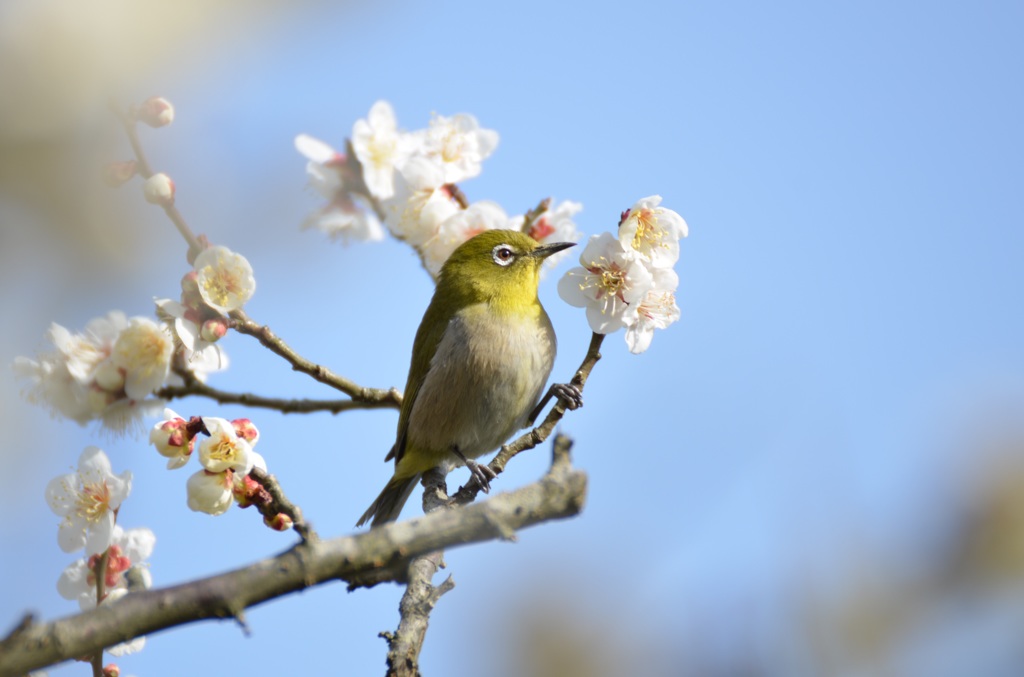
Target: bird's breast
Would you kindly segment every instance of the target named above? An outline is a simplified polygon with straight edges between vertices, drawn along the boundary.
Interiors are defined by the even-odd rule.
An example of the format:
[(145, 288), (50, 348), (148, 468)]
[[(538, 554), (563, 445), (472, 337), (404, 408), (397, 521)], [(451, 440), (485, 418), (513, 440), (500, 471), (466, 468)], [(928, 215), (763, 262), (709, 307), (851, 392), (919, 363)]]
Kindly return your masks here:
[(556, 351), (556, 341), (550, 321), (539, 304), (526, 313), (497, 315), (483, 303), (458, 312), (449, 323), (433, 357), (410, 414), (407, 442), (441, 461), (455, 444), (466, 457), (476, 457), (495, 449), (525, 424), (526, 418), (538, 401), (552, 368)]

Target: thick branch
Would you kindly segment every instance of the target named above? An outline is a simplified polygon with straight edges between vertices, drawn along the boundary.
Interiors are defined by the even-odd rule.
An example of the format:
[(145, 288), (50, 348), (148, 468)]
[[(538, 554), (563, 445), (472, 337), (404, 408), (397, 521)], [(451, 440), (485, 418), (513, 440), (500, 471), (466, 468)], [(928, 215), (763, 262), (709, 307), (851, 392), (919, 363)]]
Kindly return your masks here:
[(231, 312), (232, 326), (238, 332), (255, 337), (262, 345), (289, 362), (294, 370), (305, 374), (348, 395), (356, 402), (381, 406), (401, 407), (402, 394), (396, 388), (384, 389), (367, 388), (358, 385), (354, 382), (300, 356), (268, 327), (257, 323), (249, 318), (241, 309)]
[(386, 566), (447, 547), (502, 538), (510, 532), (545, 521), (573, 516), (581, 512), (586, 490), (586, 476), (564, 461), (555, 463), (542, 479), (525, 487), (458, 510), (440, 510), (418, 519), (383, 526), (362, 534), (325, 541), (304, 542), (279, 555), (227, 573), (172, 587), (131, 593), (121, 600), (87, 612), (39, 625), (24, 623), (0, 644), (0, 677), (15, 677), (63, 660), (84, 656), (103, 648), (163, 629), (203, 619), (237, 617), (246, 608), (277, 597), (335, 579), (348, 580), (374, 568)]

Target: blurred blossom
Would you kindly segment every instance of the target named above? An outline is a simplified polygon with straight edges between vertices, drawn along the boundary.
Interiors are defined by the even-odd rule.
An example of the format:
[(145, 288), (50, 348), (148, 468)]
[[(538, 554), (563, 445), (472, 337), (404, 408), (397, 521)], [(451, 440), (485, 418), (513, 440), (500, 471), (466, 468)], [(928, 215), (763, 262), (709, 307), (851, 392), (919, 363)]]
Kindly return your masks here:
[(353, 150), (363, 169), (363, 179), (371, 195), (378, 199), (386, 199), (394, 194), (394, 171), (402, 165), (412, 152), (418, 141), (416, 137), (399, 132), (393, 110), (387, 101), (378, 101), (371, 108), (367, 118), (356, 121), (353, 128), (351, 141)]
[(51, 510), (63, 520), (59, 526), (58, 541), (62, 550), (71, 552), (84, 547), (87, 555), (99, 554), (109, 547), (113, 532), (116, 512), (131, 490), (132, 474), (129, 470), (114, 476), (109, 460), (104, 452), (96, 447), (87, 447), (80, 456), (77, 472), (60, 476), (52, 480), (46, 488), (46, 497)]

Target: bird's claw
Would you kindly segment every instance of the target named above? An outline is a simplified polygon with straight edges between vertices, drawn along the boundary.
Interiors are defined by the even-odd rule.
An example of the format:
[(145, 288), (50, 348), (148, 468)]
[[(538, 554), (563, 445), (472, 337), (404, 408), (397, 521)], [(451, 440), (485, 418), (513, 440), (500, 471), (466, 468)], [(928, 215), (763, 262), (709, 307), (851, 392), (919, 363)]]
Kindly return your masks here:
[(490, 489), (490, 480), (496, 478), (497, 474), (487, 465), (466, 459), (466, 465), (472, 476), (476, 481), (484, 493), (489, 493)]
[(578, 387), (572, 384), (563, 384), (557, 383), (552, 385), (552, 392), (565, 406), (569, 410), (575, 410), (583, 406), (583, 400), (582, 393)]

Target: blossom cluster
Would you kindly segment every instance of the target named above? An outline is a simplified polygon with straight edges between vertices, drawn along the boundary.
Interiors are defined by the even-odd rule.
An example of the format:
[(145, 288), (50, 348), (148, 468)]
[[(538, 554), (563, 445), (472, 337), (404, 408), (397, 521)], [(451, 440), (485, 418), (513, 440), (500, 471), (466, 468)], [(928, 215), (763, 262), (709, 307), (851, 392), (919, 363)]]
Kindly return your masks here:
[(164, 419), (153, 427), (150, 434), (150, 442), (162, 456), (168, 458), (167, 467), (172, 470), (184, 466), (198, 448), (198, 461), (202, 467), (187, 480), (187, 506), (194, 511), (215, 515), (223, 514), (237, 501), (241, 507), (247, 507), (262, 488), (248, 476), (253, 467), (266, 471), (266, 461), (253, 448), (259, 438), (259, 431), (249, 418), (241, 418), (230, 421), (217, 417), (193, 417), (187, 420), (170, 409), (164, 409)]
[[(62, 550), (69, 553), (84, 549), (84, 556), (66, 567), (57, 582), (58, 592), (66, 599), (78, 602), (82, 611), (117, 600), (135, 589), (151, 587), (151, 576), (144, 561), (151, 555), (156, 538), (151, 530), (144, 528), (124, 529), (116, 523), (118, 512), (131, 490), (132, 476), (130, 470), (115, 476), (107, 455), (97, 447), (88, 447), (81, 454), (76, 472), (59, 476), (50, 481), (46, 489), (46, 499), (52, 511), (62, 519), (58, 532), (58, 543)], [(140, 637), (108, 649), (115, 656), (138, 651), (145, 644), (145, 637)]]
[(681, 313), (674, 299), (679, 277), (672, 268), (679, 257), (679, 240), (688, 234), (687, 224), (676, 212), (659, 206), (662, 198), (656, 195), (641, 199), (621, 216), (617, 235), (606, 232), (592, 237), (580, 255), (580, 267), (569, 270), (558, 283), (559, 295), (570, 305), (586, 308), (588, 321), (594, 333), (607, 334), (625, 328), (627, 345), (632, 353), (642, 353), (649, 347), (655, 329), (661, 329), (678, 320)]
[(216, 342), (226, 334), (229, 326), (227, 314), (244, 306), (255, 292), (256, 284), (251, 265), (245, 257), (223, 246), (210, 246), (196, 256), (193, 267), (181, 280), (181, 302), (168, 299), (156, 299), (157, 312), (173, 329), (184, 350), (185, 362), (215, 365), (219, 370), (227, 367), (227, 358)]
[[(324, 142), (307, 135), (299, 135), (295, 141), (297, 150), (308, 159), (307, 170), (312, 187), (329, 202), (306, 219), (304, 226), (316, 228), (341, 241), (383, 239), (385, 225), (391, 234), (415, 248), (428, 272), (435, 278), (445, 260), (461, 243), (484, 230), (502, 228), (522, 229), (541, 243), (578, 240), (580, 236), (572, 219), (582, 206), (568, 200), (553, 208), (548, 204), (528, 221), (524, 215), (510, 217), (500, 205), (491, 201), (467, 202), (456, 184), (481, 174), (483, 160), (489, 157), (498, 145), (498, 133), (481, 127), (474, 116), (462, 113), (450, 117), (434, 115), (427, 128), (413, 131), (399, 130), (393, 109), (385, 100), (374, 103), (366, 119), (359, 119), (353, 127), (348, 154), (341, 153)], [(555, 266), (560, 256), (549, 257), (546, 267)]]
[(15, 374), (26, 384), (25, 394), (29, 400), (49, 407), (51, 412), (82, 424), (97, 420), (112, 431), (123, 432), (137, 425), (143, 417), (158, 415), (165, 402), (151, 395), (163, 385), (181, 383), (181, 378), (172, 371), (172, 364), (188, 371), (202, 382), (208, 373), (225, 369), (228, 361), (224, 351), (214, 343), (226, 333), (228, 327), (226, 313), (241, 307), (255, 291), (255, 281), (248, 260), (224, 247), (208, 247), (197, 256), (192, 270), (183, 278), (181, 302), (164, 299), (156, 300), (157, 312), (163, 323), (141, 316), (129, 318), (121, 311), (113, 311), (88, 323), (82, 332), (74, 333), (54, 322), (46, 335), (53, 347), (35, 358), (17, 357), (14, 363)]

